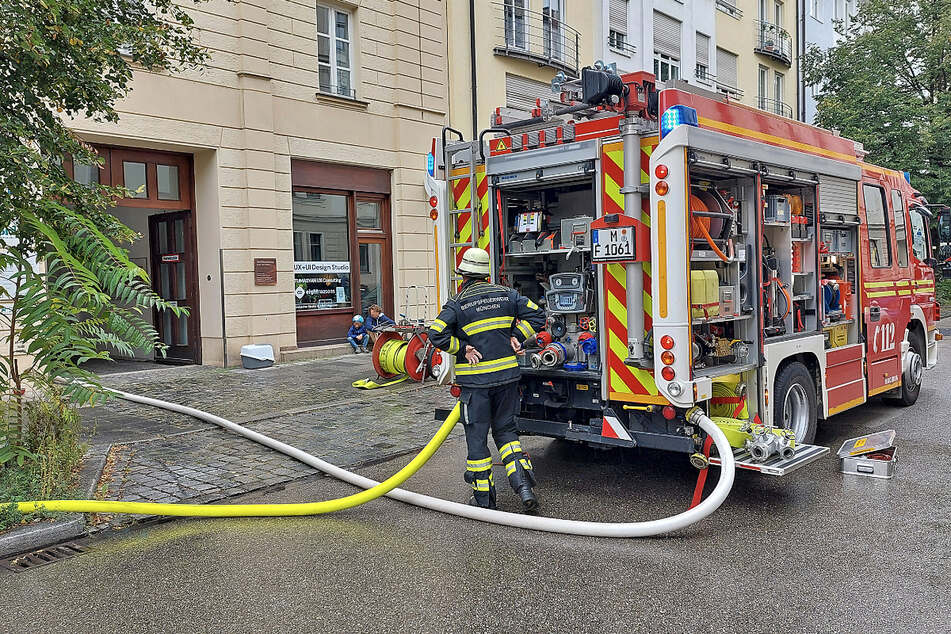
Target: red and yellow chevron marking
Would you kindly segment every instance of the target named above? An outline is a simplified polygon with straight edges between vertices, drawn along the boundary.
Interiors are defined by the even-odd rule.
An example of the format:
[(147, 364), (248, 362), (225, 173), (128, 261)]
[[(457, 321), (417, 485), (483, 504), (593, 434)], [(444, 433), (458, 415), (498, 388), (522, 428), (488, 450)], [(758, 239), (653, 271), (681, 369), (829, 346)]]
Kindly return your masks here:
[[(482, 248), (488, 248), (490, 236), (489, 229), (490, 208), (488, 198), (488, 184), (484, 166), (477, 166), (476, 171), (477, 189), (480, 205), (480, 228), (478, 242), (478, 246)], [(452, 198), (454, 210), (470, 207), (471, 191), (468, 177), (452, 182)], [(472, 237), (472, 223), (471, 214), (467, 212), (456, 216), (455, 234), (451, 241), (456, 243), (469, 242)], [(454, 248), (456, 267), (460, 264), (464, 253), (467, 247), (463, 246)], [(468, 172), (468, 168), (457, 168), (451, 172), (452, 176), (459, 176)]]
[[(667, 400), (658, 393), (652, 371), (626, 366), (623, 361), (627, 356), (627, 297), (625, 268), (623, 264), (610, 264), (605, 266), (604, 284), (606, 349), (608, 380), (608, 391), (610, 399), (652, 404), (668, 404)], [(624, 201), (620, 189), (623, 184), (623, 143), (617, 142), (602, 145), (602, 163), (603, 183), (602, 210), (604, 214), (624, 213)], [(649, 330), (652, 326), (651, 275), (650, 261), (642, 263), (644, 286), (643, 294), (645, 329)], [(648, 174), (650, 155), (658, 143), (658, 137), (649, 137), (641, 140), (641, 183), (650, 182)], [(641, 221), (650, 227), (649, 197), (642, 197)]]

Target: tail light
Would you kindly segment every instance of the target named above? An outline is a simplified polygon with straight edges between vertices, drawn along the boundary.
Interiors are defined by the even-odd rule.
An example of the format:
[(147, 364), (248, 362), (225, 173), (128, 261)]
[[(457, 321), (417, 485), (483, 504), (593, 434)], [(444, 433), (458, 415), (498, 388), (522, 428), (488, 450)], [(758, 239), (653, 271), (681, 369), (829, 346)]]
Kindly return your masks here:
[(665, 350), (661, 355), (661, 359), (664, 364), (668, 366), (673, 364), (675, 360), (673, 353), (669, 350)]
[(666, 350), (671, 350), (674, 346), (674, 339), (669, 335), (664, 335), (660, 341), (662, 348)]
[(676, 410), (672, 406), (668, 405), (662, 408), (662, 413), (663, 417), (667, 420), (673, 420), (676, 416)]
[(672, 381), (675, 377), (675, 373), (673, 369), (669, 366), (665, 366), (661, 372), (662, 377), (667, 381)]
[(655, 190), (658, 195), (662, 196), (666, 195), (669, 191), (669, 186), (666, 181), (660, 180), (655, 186)]
[(454, 398), (458, 398), (461, 394), (461, 388), (459, 385), (453, 384), (450, 388), (450, 393)]

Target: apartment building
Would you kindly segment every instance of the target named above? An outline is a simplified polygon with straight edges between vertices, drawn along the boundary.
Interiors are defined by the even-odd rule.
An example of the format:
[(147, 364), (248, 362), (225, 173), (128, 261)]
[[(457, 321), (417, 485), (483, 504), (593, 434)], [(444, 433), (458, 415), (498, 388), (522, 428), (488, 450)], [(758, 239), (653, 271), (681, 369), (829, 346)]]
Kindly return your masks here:
[(71, 125), (78, 135), (95, 145), (106, 163), (103, 169), (68, 164), (76, 179), (123, 185), (139, 192), (132, 198), (118, 201), (113, 213), (143, 237), (131, 246), (132, 257), (149, 272), (157, 292), (191, 311), (180, 320), (164, 313), (155, 324), (174, 362), (235, 365), (242, 344), (271, 344), (280, 361), (318, 355), (317, 347), (341, 342), (353, 315), (378, 302), (391, 314), (403, 312), (404, 289), (413, 285), (435, 286), (431, 223), (422, 183), (428, 139), (439, 134), (448, 114), (446, 3), (440, 0), (214, 0), (189, 7), (198, 28), (197, 39), (212, 55), (205, 70), (168, 75), (137, 69), (131, 94), (119, 104), (121, 120), (115, 125), (76, 119)]
[(596, 25), (596, 38), (601, 50), (598, 57), (609, 63), (614, 63), (620, 72), (644, 71), (653, 72), (660, 83), (681, 80), (711, 89), (715, 86), (716, 70), (716, 21), (713, 0), (695, 0), (687, 3), (676, 0), (601, 0), (601, 15)]
[(793, 0), (716, 0), (716, 84), (719, 91), (729, 95), (739, 102), (789, 118), (796, 118), (798, 111), (799, 69), (796, 36), (797, 2)]
[[(804, 0), (800, 5), (800, 55), (810, 46), (815, 46), (822, 50), (827, 50), (835, 45), (839, 39), (837, 27), (847, 28), (858, 9), (858, 0)], [(801, 89), (799, 103), (800, 119), (810, 124), (814, 123), (816, 114), (816, 98), (822, 87), (804, 84)]]
[(448, 105), (450, 125), (470, 137), (489, 126), (496, 107), (516, 118), (535, 107), (536, 99), (553, 100), (557, 97), (551, 91), (550, 82), (560, 71), (569, 77), (577, 76), (583, 66), (593, 64), (598, 51), (593, 34), (598, 12), (592, 3), (575, 0), (453, 0), (447, 3), (449, 78)]

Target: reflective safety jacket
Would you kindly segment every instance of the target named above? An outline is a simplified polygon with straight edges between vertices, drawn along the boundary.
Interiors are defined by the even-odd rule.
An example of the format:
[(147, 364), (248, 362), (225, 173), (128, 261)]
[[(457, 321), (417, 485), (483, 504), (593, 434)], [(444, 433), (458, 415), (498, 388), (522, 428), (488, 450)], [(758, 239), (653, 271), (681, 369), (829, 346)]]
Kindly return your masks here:
[[(435, 346), (456, 356), (455, 374), (457, 383), (470, 388), (492, 387), (516, 381), (520, 376), (517, 357), (511, 346), (511, 336), (522, 343), (544, 328), (546, 321), (545, 312), (529, 299), (520, 295), (516, 290), (479, 280), (465, 282), (457, 295), (447, 301), (428, 333)], [(481, 353), (483, 359), (475, 365), (470, 365), (465, 356), (466, 345), (471, 345)]]

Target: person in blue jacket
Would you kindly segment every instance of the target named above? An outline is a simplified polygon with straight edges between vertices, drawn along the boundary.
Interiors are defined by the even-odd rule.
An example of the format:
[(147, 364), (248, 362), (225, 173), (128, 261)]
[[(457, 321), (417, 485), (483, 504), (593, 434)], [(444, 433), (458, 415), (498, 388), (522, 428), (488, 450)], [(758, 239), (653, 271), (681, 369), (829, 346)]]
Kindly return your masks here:
[(379, 335), (379, 330), (387, 326), (394, 325), (394, 321), (383, 313), (383, 308), (376, 304), (372, 304), (368, 310), (368, 315), (365, 321), (365, 326), (369, 332), (371, 341), (375, 344), (376, 340)]
[(355, 354), (362, 352), (368, 352), (367, 346), (370, 344), (370, 336), (364, 324), (364, 318), (359, 314), (353, 316), (352, 324), (347, 334), (348, 341), (352, 347)]

